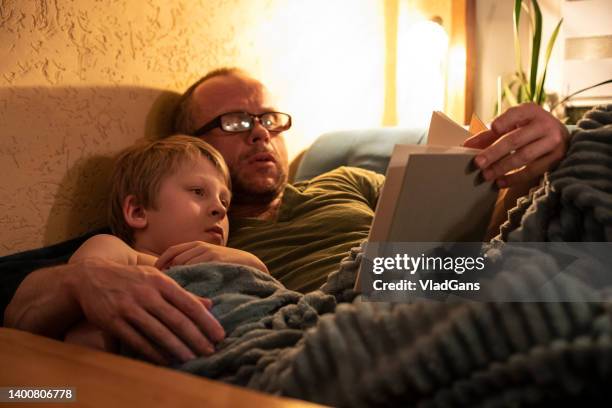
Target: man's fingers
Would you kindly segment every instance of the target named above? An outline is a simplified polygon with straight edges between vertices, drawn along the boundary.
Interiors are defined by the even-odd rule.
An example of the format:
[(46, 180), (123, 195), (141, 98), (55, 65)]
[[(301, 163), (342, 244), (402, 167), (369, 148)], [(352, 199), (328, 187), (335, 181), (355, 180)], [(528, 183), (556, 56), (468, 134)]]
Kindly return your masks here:
[[(478, 154), (475, 159), (476, 164), (481, 168), (486, 168), (512, 153), (516, 153), (520, 149), (526, 145), (541, 137), (541, 133), (538, 126), (531, 124), (530, 125), (513, 130), (503, 136), (490, 146)], [(521, 167), (519, 165), (513, 168)]]
[(540, 107), (533, 103), (527, 103), (512, 107), (507, 110), (501, 115), (491, 122), (491, 128), (496, 134), (501, 135), (507, 133), (520, 126), (522, 126), (531, 121), (541, 112), (546, 112)]
[(214, 342), (221, 341), (225, 336), (225, 332), (223, 328), (213, 315), (197, 301), (187, 292), (178, 285), (166, 285), (163, 289), (162, 294), (167, 301), (188, 317), (191, 321), (195, 323), (198, 327), (208, 338)]
[(179, 359), (183, 362), (188, 361), (196, 357), (196, 356), (183, 341), (182, 341), (153, 315), (142, 309), (136, 309), (129, 316), (130, 322), (142, 332), (147, 334), (156, 344), (165, 350), (171, 355)]
[(213, 306), (213, 303), (211, 299), (193, 295), (197, 297), (195, 298), (202, 303), (207, 310), (211, 310)]
[[(188, 319), (184, 314), (171, 305), (164, 302), (163, 306), (157, 306), (148, 312), (155, 316), (163, 323), (165, 327), (169, 327), (173, 333), (199, 355), (211, 355), (214, 351), (214, 346), (196, 326), (193, 322)], [(199, 302), (194, 302), (197, 306), (207, 312), (207, 309)]]
[(545, 173), (547, 171), (562, 157), (562, 153), (560, 153), (556, 150), (541, 157), (530, 163), (523, 168), (515, 172), (509, 173), (497, 178), (497, 183), (500, 188), (511, 187), (529, 182)]
[[(208, 341), (206, 350), (212, 349), (212, 341), (223, 340), (224, 330), (204, 305), (210, 302), (203, 302), (190, 293), (181, 288), (178, 284), (154, 267), (116, 265), (112, 263), (105, 263), (99, 268), (89, 268), (88, 273), (91, 277), (84, 289), (79, 292), (81, 307), (88, 320), (116, 336), (152, 361), (167, 365), (169, 358), (174, 356), (184, 361), (195, 356), (194, 352), (206, 349), (197, 345)], [(162, 313), (163, 318), (157, 318), (157, 313)]]
[(530, 163), (542, 156), (546, 155), (550, 150), (550, 141), (544, 138), (540, 138), (532, 143), (526, 145), (513, 153), (498, 161), (483, 171), (483, 175), (486, 180), (492, 180), (502, 176), (510, 171), (520, 169), (521, 167)]
[(161, 365), (168, 365), (169, 361), (147, 340), (137, 331), (127, 323), (121, 320), (115, 322), (113, 329), (113, 334), (120, 338), (133, 349), (149, 360)]
[(464, 147), (480, 149), (483, 149), (489, 146), (498, 139), (499, 136), (491, 130), (486, 130), (479, 133), (465, 140), (463, 144)]

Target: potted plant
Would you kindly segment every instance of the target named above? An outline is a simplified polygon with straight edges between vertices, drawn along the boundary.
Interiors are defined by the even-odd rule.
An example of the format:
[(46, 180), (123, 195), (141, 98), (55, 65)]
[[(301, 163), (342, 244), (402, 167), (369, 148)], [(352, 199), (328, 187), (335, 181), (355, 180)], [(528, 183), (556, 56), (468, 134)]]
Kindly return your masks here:
[[(553, 48), (563, 20), (559, 20), (548, 41), (543, 61), (540, 57), (542, 32), (542, 14), (537, 0), (515, 0), (513, 14), (514, 43), (516, 70), (511, 76), (508, 82), (498, 77), (498, 97), (496, 112), (500, 114), (504, 105), (511, 106), (527, 102), (533, 102), (543, 106), (552, 104), (556, 95), (546, 95), (545, 84), (548, 65)], [(521, 21), (521, 15), (523, 11), (527, 14), (530, 28), (530, 61), (528, 73), (523, 70), (519, 32)]]

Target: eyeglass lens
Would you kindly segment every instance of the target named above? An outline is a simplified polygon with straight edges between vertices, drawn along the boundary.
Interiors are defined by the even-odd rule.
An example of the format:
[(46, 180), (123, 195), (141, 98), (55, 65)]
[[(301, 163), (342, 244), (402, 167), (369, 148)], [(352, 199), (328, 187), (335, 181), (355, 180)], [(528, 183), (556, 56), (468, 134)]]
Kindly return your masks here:
[[(246, 113), (229, 113), (221, 116), (221, 123), (223, 130), (230, 132), (238, 132), (250, 130), (253, 126), (254, 117)], [(288, 115), (275, 112), (269, 112), (261, 115), (259, 120), (263, 127), (271, 131), (282, 130), (287, 126), (289, 119)]]

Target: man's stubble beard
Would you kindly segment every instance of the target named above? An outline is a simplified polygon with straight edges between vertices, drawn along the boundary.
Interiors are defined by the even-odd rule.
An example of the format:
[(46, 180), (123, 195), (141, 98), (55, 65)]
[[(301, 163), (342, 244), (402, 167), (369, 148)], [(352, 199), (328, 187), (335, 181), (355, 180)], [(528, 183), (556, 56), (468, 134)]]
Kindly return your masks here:
[(265, 205), (270, 203), (282, 193), (287, 183), (287, 173), (283, 167), (277, 163), (276, 169), (277, 169), (275, 182), (271, 185), (267, 187), (258, 187), (243, 178), (238, 172), (230, 171), (232, 186), (232, 204), (247, 205)]

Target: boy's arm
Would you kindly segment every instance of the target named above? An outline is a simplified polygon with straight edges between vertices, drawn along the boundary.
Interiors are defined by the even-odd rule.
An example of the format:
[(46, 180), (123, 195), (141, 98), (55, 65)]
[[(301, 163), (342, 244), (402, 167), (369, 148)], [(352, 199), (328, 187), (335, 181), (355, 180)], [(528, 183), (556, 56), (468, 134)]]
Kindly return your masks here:
[(251, 253), (233, 248), (225, 247), (200, 241), (194, 241), (173, 246), (167, 249), (158, 259), (155, 265), (159, 270), (178, 265), (188, 265), (206, 262), (211, 262), (215, 261), (220, 262), (234, 263), (243, 265), (253, 267), (269, 274), (269, 272), (265, 264), (257, 257)]

